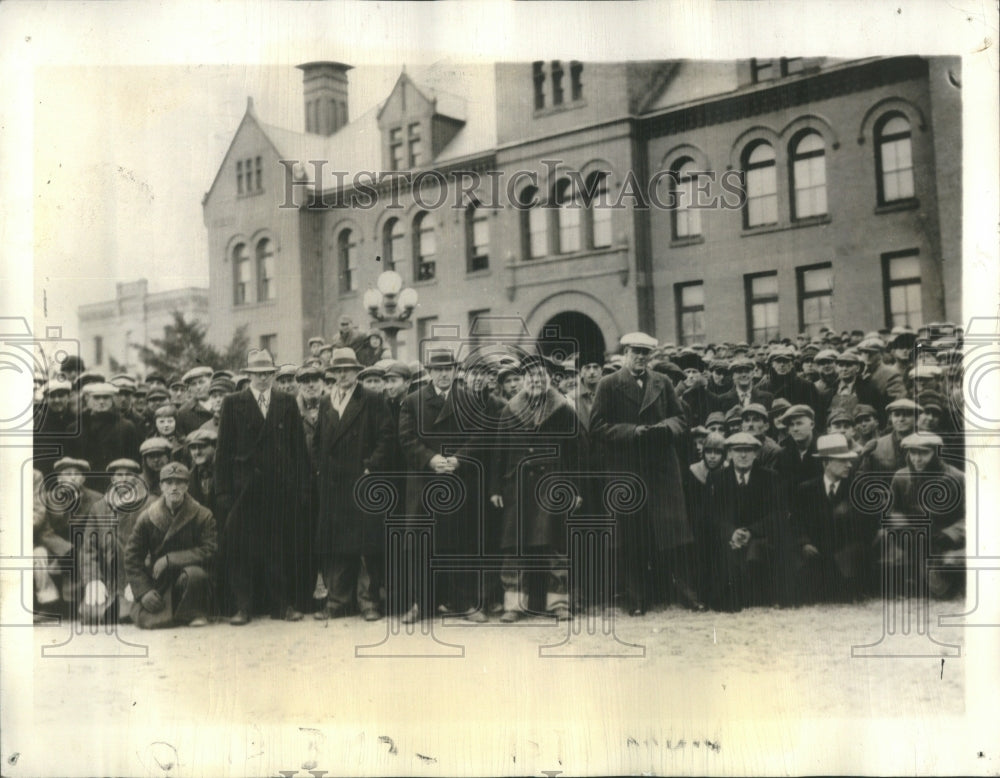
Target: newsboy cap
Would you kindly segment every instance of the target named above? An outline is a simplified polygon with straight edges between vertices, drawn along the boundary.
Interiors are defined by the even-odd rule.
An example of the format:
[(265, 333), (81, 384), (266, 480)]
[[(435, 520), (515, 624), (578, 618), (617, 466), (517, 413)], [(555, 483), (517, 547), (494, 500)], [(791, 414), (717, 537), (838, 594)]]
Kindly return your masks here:
[(130, 458), (120, 458), (110, 462), (107, 466), (107, 470), (113, 473), (118, 470), (124, 469), (136, 474), (141, 474), (141, 465)]
[(899, 398), (886, 405), (886, 412), (899, 411), (912, 413), (921, 411), (920, 406), (914, 401), (907, 398)]
[(190, 477), (190, 472), (184, 464), (177, 462), (171, 462), (166, 465), (160, 470), (159, 479), (162, 483), (171, 480), (188, 481)]
[(306, 364), (300, 367), (299, 367), (295, 374), (296, 381), (301, 382), (306, 382), (312, 379), (323, 377), (323, 370), (318, 366), (314, 364)]
[(389, 364), (385, 367), (385, 377), (396, 376), (401, 378), (405, 381), (410, 381), (412, 374), (410, 369), (407, 364), (399, 360), (388, 360)]
[(877, 414), (873, 406), (865, 404), (859, 404), (855, 407), (854, 416), (855, 421), (860, 418), (869, 417), (877, 419)]
[(186, 435), (185, 445), (189, 446), (197, 444), (208, 445), (216, 445), (218, 436), (216, 431), (204, 428), (199, 428)]
[(170, 452), (172, 447), (169, 441), (162, 437), (150, 437), (142, 443), (139, 450), (141, 456), (145, 456), (150, 453), (163, 451)]
[(651, 350), (658, 346), (658, 341), (654, 338), (642, 332), (631, 332), (622, 336), (619, 344), (623, 347), (639, 348)]
[(815, 420), (815, 412), (810, 406), (803, 404), (797, 404), (789, 407), (780, 418), (780, 422), (787, 424), (787, 422), (793, 418), (801, 416), (806, 416), (812, 420)]
[(194, 380), (203, 377), (211, 377), (213, 373), (213, 369), (211, 367), (202, 365), (190, 369), (182, 376), (181, 380), (185, 385)]
[(91, 396), (113, 396), (118, 394), (118, 389), (112, 384), (104, 382), (87, 383), (82, 392)]
[(905, 449), (914, 448), (932, 448), (942, 446), (943, 442), (942, 438), (936, 434), (924, 431), (914, 433), (902, 439), (900, 443), (901, 448)]
[(768, 412), (764, 405), (759, 403), (750, 403), (740, 411), (741, 418), (742, 417), (752, 413), (761, 416), (766, 420), (768, 417)]
[(154, 418), (162, 418), (167, 417), (172, 418), (176, 418), (177, 414), (177, 408), (171, 404), (166, 404), (157, 408), (154, 414)]
[(726, 438), (725, 442), (726, 448), (751, 448), (758, 449), (762, 447), (762, 443), (752, 434), (745, 432), (738, 432)]
[(82, 472), (86, 472), (90, 470), (90, 464), (87, 460), (70, 457), (62, 457), (53, 464), (53, 472), (59, 472), (68, 469), (76, 469)]

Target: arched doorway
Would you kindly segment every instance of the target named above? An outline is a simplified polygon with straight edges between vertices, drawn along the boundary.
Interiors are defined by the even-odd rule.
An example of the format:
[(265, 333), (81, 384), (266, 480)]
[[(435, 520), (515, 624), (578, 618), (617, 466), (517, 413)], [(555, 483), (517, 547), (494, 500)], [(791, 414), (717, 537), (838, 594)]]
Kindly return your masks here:
[(588, 315), (575, 311), (564, 311), (550, 318), (542, 327), (537, 336), (540, 350), (545, 356), (561, 361), (567, 358), (573, 353), (592, 354), (591, 358), (603, 362), (606, 346), (604, 335), (599, 326)]

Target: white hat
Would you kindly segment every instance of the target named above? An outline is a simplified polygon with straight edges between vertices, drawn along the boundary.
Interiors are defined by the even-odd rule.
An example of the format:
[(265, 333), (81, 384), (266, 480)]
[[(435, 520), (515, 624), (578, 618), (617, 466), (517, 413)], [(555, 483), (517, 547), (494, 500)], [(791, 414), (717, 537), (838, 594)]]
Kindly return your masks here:
[(658, 345), (658, 341), (654, 338), (642, 332), (634, 332), (625, 334), (621, 337), (620, 342), (621, 346), (626, 347), (632, 347), (650, 349), (655, 349)]

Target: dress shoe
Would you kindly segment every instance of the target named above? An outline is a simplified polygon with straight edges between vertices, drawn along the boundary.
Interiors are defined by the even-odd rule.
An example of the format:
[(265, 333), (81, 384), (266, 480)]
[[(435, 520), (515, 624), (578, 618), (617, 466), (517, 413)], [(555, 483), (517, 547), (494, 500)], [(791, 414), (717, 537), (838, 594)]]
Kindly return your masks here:
[(552, 615), (556, 616), (557, 621), (569, 621), (572, 616), (569, 608), (564, 606), (554, 608), (551, 612)]
[(283, 620), (290, 622), (295, 622), (303, 620), (303, 613), (298, 611), (293, 606), (287, 606), (283, 614)]
[(480, 609), (472, 608), (465, 613), (464, 618), (467, 621), (475, 623), (485, 623), (489, 621), (489, 618), (485, 612)]
[(246, 625), (251, 620), (245, 610), (239, 610), (230, 618), (229, 622), (231, 625), (238, 626)]
[(208, 622), (207, 618), (203, 617), (196, 617), (189, 622), (189, 627), (200, 627), (207, 626)]
[(368, 622), (372, 622), (380, 620), (383, 616), (377, 609), (373, 608), (370, 608), (363, 610), (362, 615), (363, 619)]
[(420, 610), (418, 605), (414, 604), (407, 612), (403, 614), (400, 620), (402, 624), (412, 624), (417, 623), (420, 619)]
[(510, 610), (512, 611), (504, 611), (499, 620), (502, 623), (514, 623), (518, 621), (522, 618), (522, 613), (519, 611)]

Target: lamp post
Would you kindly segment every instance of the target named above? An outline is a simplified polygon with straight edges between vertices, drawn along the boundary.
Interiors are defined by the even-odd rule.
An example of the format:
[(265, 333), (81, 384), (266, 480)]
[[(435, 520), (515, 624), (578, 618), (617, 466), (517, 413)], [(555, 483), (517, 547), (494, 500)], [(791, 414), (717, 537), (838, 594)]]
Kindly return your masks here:
[(403, 280), (397, 272), (390, 270), (381, 273), (377, 279), (375, 288), (369, 288), (364, 294), (363, 305), (373, 320), (373, 326), (383, 332), (394, 358), (397, 357), (397, 335), (400, 330), (410, 329), (413, 325), (410, 317), (418, 302), (418, 294), (413, 288), (405, 287)]

